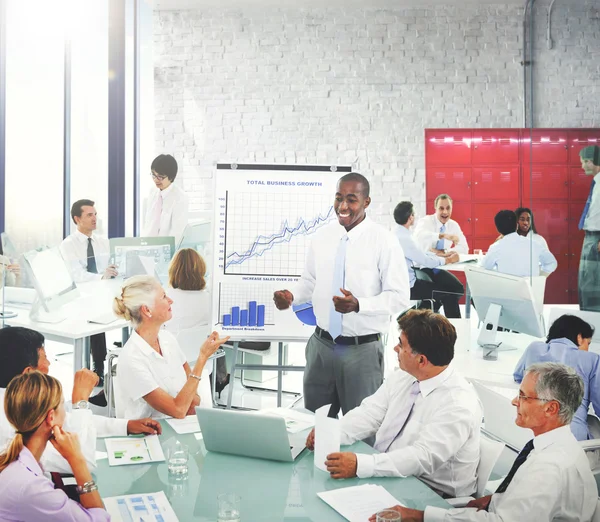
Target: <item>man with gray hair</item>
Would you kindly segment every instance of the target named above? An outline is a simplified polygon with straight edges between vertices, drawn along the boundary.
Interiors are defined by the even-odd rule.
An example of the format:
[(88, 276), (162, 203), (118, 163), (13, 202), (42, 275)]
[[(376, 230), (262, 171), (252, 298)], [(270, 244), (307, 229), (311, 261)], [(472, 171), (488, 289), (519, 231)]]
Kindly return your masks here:
[(584, 386), (582, 379), (573, 368), (558, 363), (538, 363), (528, 367), (517, 396), (512, 402), (517, 409), (517, 417), (515, 421), (518, 426), (531, 429), (535, 436), (521, 451), (508, 474), (494, 494), (472, 501), (464, 508), (446, 510), (427, 506), (425, 512), (397, 506), (391, 508), (401, 513), (403, 522), (414, 522), (527, 521), (540, 521), (585, 522), (591, 520), (597, 505), (598, 490), (585, 453), (571, 432), (569, 425), (583, 398)]

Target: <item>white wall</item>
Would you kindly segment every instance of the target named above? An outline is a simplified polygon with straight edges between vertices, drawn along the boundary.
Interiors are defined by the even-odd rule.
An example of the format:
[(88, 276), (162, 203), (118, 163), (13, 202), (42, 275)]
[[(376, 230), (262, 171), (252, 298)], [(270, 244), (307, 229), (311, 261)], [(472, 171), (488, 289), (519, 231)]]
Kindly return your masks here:
[[(173, 153), (180, 163), (180, 171), (194, 211), (212, 209), (211, 178), (215, 162), (349, 164), (372, 180), (372, 213), (383, 223), (390, 223), (393, 206), (404, 197), (419, 203), (419, 212), (424, 211), (424, 127), (521, 127), (523, 123), (521, 49), (523, 7), (511, 5), (464, 6), (457, 0), (455, 5), (397, 9), (332, 8), (290, 9), (211, 9), (155, 12), (155, 75), (156, 153)], [(549, 0), (537, 0), (535, 93), (538, 98), (535, 126), (560, 127), (597, 126), (600, 122), (600, 21), (593, 0), (557, 0), (553, 14), (555, 49), (546, 50), (546, 14)]]

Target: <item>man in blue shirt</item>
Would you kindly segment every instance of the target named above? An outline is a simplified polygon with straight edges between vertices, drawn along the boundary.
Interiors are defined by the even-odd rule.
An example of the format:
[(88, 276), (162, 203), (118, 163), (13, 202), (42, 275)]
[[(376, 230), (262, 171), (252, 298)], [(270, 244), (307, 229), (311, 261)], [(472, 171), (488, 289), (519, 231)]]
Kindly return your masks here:
[(519, 235), (516, 231), (517, 227), (517, 216), (513, 210), (501, 210), (495, 217), (496, 227), (501, 236), (497, 241), (490, 246), (483, 262), (483, 267), (489, 270), (495, 269), (499, 272), (520, 277), (531, 276), (548, 275), (557, 269), (557, 261), (553, 254), (541, 243)]
[(595, 413), (600, 414), (600, 355), (587, 351), (594, 332), (593, 327), (577, 316), (565, 314), (554, 321), (549, 330), (546, 342), (536, 341), (530, 344), (517, 364), (514, 371), (514, 380), (518, 383), (522, 382), (526, 369), (534, 363), (553, 362), (562, 363), (575, 369), (582, 378), (584, 385), (584, 394), (582, 402), (576, 412), (571, 424), (571, 431), (578, 440), (585, 440), (598, 438), (598, 432), (599, 422), (597, 417), (588, 416), (589, 404), (593, 405)]
[[(411, 292), (409, 297), (413, 300), (432, 300), (435, 313), (443, 306), (445, 315), (449, 318), (460, 318), (459, 298), (464, 294), (464, 287), (456, 277), (448, 271), (436, 269), (437, 267), (459, 261), (459, 255), (455, 252), (439, 255), (421, 250), (411, 235), (410, 229), (415, 221), (414, 206), (409, 200), (398, 203), (394, 211), (394, 219), (398, 225), (396, 235), (403, 249), (407, 265)], [(422, 309), (428, 306), (421, 306)]]

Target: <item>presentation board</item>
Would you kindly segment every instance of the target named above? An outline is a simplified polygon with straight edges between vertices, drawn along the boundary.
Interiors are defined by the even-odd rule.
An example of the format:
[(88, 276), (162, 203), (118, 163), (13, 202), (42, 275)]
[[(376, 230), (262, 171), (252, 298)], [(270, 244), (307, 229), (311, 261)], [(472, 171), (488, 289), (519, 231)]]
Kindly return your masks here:
[(214, 328), (236, 339), (284, 340), (310, 337), (315, 326), (304, 324), (291, 309), (280, 311), (274, 306), (273, 295), (275, 290), (291, 289), (302, 275), (306, 256), (312, 237), (317, 230), (337, 219), (333, 207), (337, 179), (351, 171), (350, 167), (326, 166), (253, 165), (218, 164), (215, 177), (215, 198), (214, 235), (215, 241), (212, 284), (212, 320)]

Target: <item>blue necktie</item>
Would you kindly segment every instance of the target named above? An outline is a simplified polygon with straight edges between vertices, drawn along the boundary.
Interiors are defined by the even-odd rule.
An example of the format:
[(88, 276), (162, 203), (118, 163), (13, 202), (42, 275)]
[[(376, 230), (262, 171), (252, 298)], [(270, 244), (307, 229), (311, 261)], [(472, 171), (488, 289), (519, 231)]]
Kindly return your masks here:
[[(340, 295), (340, 288), (344, 288), (345, 278), (345, 260), (348, 241), (348, 237), (345, 233), (340, 239), (340, 243), (338, 246), (336, 256), (334, 263), (334, 267), (332, 287), (332, 297), (335, 295)], [(332, 300), (330, 305), (329, 326), (328, 330), (334, 341), (342, 332), (342, 314), (336, 311)]]
[[(436, 249), (439, 250), (444, 250), (444, 239), (439, 239), (436, 245)], [(444, 233), (446, 229), (445, 224), (443, 224), (440, 228), (440, 233)]]
[(592, 199), (592, 196), (595, 184), (595, 179), (593, 179), (590, 187), (590, 191), (580, 219), (578, 227), (580, 231), (581, 230), (585, 227), (584, 226), (585, 220), (589, 211)]

